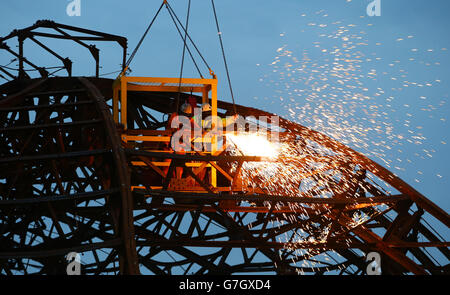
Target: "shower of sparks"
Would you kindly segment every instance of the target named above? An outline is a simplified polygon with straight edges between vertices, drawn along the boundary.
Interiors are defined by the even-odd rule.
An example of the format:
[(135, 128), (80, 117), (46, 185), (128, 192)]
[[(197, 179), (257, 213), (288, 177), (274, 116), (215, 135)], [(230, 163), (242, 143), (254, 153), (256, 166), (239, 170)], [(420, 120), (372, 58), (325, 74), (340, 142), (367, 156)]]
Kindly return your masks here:
[(228, 134), (227, 137), (245, 156), (256, 156), (269, 158), (274, 159), (279, 155), (279, 149), (276, 144), (269, 141), (265, 136), (254, 133), (249, 133), (241, 135)]
[[(355, 187), (352, 176), (357, 175), (361, 171), (359, 167), (351, 162), (346, 155), (334, 152), (312, 141), (302, 139), (272, 143), (261, 134), (244, 133), (237, 135), (227, 135), (229, 150), (232, 155), (260, 156), (268, 158), (268, 161), (256, 162), (244, 162), (239, 171), (240, 178), (243, 182), (243, 187), (252, 188), (255, 193), (264, 193), (277, 196), (328, 198), (332, 198), (339, 194), (345, 195), (347, 191)], [(356, 210), (350, 217), (351, 221), (341, 230), (332, 229), (333, 219), (332, 206), (276, 202), (263, 202), (268, 209), (281, 210), (287, 206), (292, 213), (283, 213), (278, 217), (273, 217), (269, 222), (268, 228), (276, 228), (280, 229), (287, 224), (302, 224), (301, 228), (290, 230), (276, 237), (277, 241), (285, 244), (285, 249), (291, 253), (294, 265), (300, 266), (299, 273), (302, 267), (317, 267), (322, 264), (331, 265), (325, 261), (334, 258), (333, 251), (324, 252), (319, 249), (304, 248), (301, 244), (322, 244), (334, 239), (347, 230), (350, 231), (388, 208), (385, 204), (373, 206), (371, 210), (366, 212)], [(370, 197), (369, 185), (373, 186), (387, 194), (391, 188), (369, 172), (365, 172), (368, 184), (360, 186), (358, 193), (351, 197)], [(321, 224), (309, 221), (317, 215), (323, 216), (326, 222)], [(239, 167), (234, 163), (230, 172), (235, 173)], [(346, 238), (342, 243), (351, 243)], [(251, 223), (247, 226), (252, 229)], [(250, 206), (256, 205), (250, 202)]]
[[(411, 164), (414, 160), (402, 158), (403, 150), (415, 145), (416, 157), (431, 158), (436, 150), (422, 147), (427, 145), (423, 125), (413, 119), (412, 104), (417, 105), (419, 110), (430, 113), (429, 118), (433, 119), (433, 111), (446, 104), (446, 100), (441, 98), (430, 99), (426, 90), (442, 82), (431, 75), (427, 81), (418, 81), (408, 73), (407, 68), (420, 66), (428, 68), (441, 65), (436, 61), (419, 61), (417, 52), (427, 52), (430, 60), (435, 59), (431, 54), (447, 49), (417, 48), (405, 46), (405, 52), (398, 59), (388, 60), (374, 52), (370, 52), (369, 44), (381, 49), (385, 43), (369, 41), (368, 34), (357, 25), (337, 21), (329, 23), (308, 22), (311, 31), (318, 31), (318, 41), (313, 43), (313, 49), (304, 49), (299, 56), (286, 45), (280, 47), (274, 60), (270, 65), (271, 73), (266, 74), (259, 80), (276, 89), (278, 98), (292, 120), (322, 133), (359, 151), (388, 168), (403, 171), (403, 165)], [(289, 143), (281, 142), (275, 147), (257, 135), (248, 135), (240, 137), (229, 137), (235, 148), (230, 153), (237, 155), (255, 155), (276, 158), (274, 162), (245, 162), (239, 172), (245, 186), (253, 187), (256, 193), (297, 197), (331, 198), (355, 189), (355, 181), (351, 177), (365, 172), (366, 184), (359, 187), (359, 192), (350, 197), (370, 197), (374, 187), (387, 195), (398, 193), (392, 187), (377, 177), (354, 164), (343, 154), (331, 151), (313, 142), (302, 139)], [(340, 234), (332, 229), (333, 219), (326, 216), (332, 211), (326, 206), (273, 203), (265, 202), (267, 208), (281, 209), (286, 205), (297, 214), (282, 214), (283, 218), (276, 218), (270, 222), (272, 227), (280, 227), (287, 223), (305, 222), (302, 229), (293, 230), (277, 237), (277, 241), (286, 243), (286, 249), (293, 251), (293, 264), (301, 263), (300, 267), (314, 268), (317, 262), (327, 265), (331, 253), (318, 250), (301, 248), (301, 243), (324, 243)], [(377, 205), (368, 210), (357, 210), (351, 215), (347, 230), (362, 225), (378, 214), (389, 211), (388, 205)], [(309, 216), (320, 214), (330, 221), (328, 226), (308, 222)], [(411, 41), (414, 35), (394, 37), (391, 43)], [(400, 101), (401, 92), (407, 92), (413, 101)], [(321, 38), (327, 38), (332, 44), (322, 45)], [(330, 16), (322, 10), (314, 14), (325, 17)], [(236, 172), (239, 167), (234, 165), (231, 172)], [(279, 37), (287, 36), (284, 31)], [(445, 118), (439, 117), (440, 121), (445, 122)], [(395, 152), (401, 155), (392, 157)]]
[[(407, 43), (414, 39), (413, 35), (392, 37), (391, 44), (402, 42), (404, 53), (399, 53), (399, 57), (389, 60), (376, 52), (373, 48), (384, 47), (386, 42), (369, 41), (368, 34), (361, 26), (336, 21), (329, 23), (308, 22), (309, 33), (317, 31), (317, 41), (313, 43), (312, 48), (299, 51), (285, 44), (277, 50), (277, 55), (271, 65), (271, 72), (264, 75), (260, 80), (276, 90), (276, 96), (293, 120), (329, 136), (367, 155), (388, 168), (403, 171), (405, 165), (414, 161), (391, 155), (402, 154), (404, 150), (416, 150), (419, 158), (424, 159), (431, 158), (436, 149), (418, 148), (427, 144), (426, 129), (416, 117), (428, 116), (430, 120), (438, 120), (445, 122), (446, 118), (436, 118), (433, 113), (446, 104), (446, 98), (428, 96), (430, 87), (438, 86), (441, 80), (431, 75), (424, 81), (419, 81), (406, 69), (422, 67), (422, 71), (430, 71), (430, 67), (439, 67), (439, 63), (434, 55), (436, 51), (445, 52), (444, 48), (410, 48)], [(328, 16), (322, 9), (316, 15)], [(417, 116), (419, 110), (425, 113)], [(419, 57), (426, 59), (422, 62)], [(407, 94), (408, 100), (403, 99)]]

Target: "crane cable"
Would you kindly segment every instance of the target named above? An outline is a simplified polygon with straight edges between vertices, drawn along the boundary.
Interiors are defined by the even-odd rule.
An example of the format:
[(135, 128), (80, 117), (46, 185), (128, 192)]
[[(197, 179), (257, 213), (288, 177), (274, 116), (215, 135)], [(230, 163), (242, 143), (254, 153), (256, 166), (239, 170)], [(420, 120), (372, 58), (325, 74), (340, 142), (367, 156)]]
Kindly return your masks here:
[(165, 0), (159, 8), (157, 12), (152, 20), (141, 38), (136, 47), (132, 53), (124, 66), (124, 70), (127, 69), (131, 62), (135, 56), (142, 43), (149, 31), (153, 24), (160, 12), (164, 5)]
[[(190, 40), (199, 55), (209, 70), (212, 75), (215, 76), (208, 64), (187, 32), (187, 28), (184, 27), (170, 5), (167, 0), (164, 0), (140, 40), (124, 66), (123, 73), (127, 70), (131, 62), (134, 58), (142, 43), (160, 12), (164, 4), (169, 11), (171, 16), (173, 12), (173, 14), (183, 30), (185, 34), (183, 52), (183, 62), (184, 60), (184, 52), (186, 48), (186, 36)], [(229, 87), (232, 100), (234, 113), (237, 114), (236, 106), (230, 76), (227, 62), (224, 49), (223, 42), (220, 29), (215, 6), (214, 1), (215, 0), (211, 0), (215, 21), (217, 30), (223, 58)], [(188, 11), (190, 8), (190, 0), (189, 1), (189, 6)], [(177, 100), (177, 104), (179, 103)]]
[(211, 73), (212, 73), (212, 69), (211, 68), (203, 56), (195, 43), (190, 36), (186, 29), (183, 25), (175, 12), (167, 0), (166, 4), (169, 11), (169, 13), (174, 20), (176, 20), (176, 23), (178, 23), (177, 27), (178, 29), (178, 25), (180, 26), (183, 31), (186, 35), (189, 40), (196, 51), (198, 55), (199, 55), (203, 62), (210, 72)]
[(220, 32), (219, 24), (217, 16), (215, 7), (214, 0), (211, 0), (217, 30), (221, 48), (223, 58), (227, 76), (228, 82), (229, 87), (232, 100), (234, 113), (237, 114), (237, 113), (233, 91), (227, 63), (223, 44), (222, 35), (221, 30)]
[(182, 54), (182, 58), (180, 72), (178, 90), (178, 94), (176, 102), (176, 110), (178, 113), (179, 109), (180, 100), (181, 90), (181, 84), (182, 80), (184, 63), (186, 47), (187, 47), (186, 41), (190, 14), (191, 0), (189, 0), (188, 5), (185, 29), (186, 27), (185, 34), (183, 40), (184, 42)]
[[(171, 18), (180, 37), (183, 41), (184, 44), (186, 38), (184, 37), (183, 36), (178, 24), (177, 25), (177, 21), (175, 19), (176, 15), (170, 10), (168, 6), (166, 6), (166, 7)], [(203, 79), (204, 78), (191, 51), (187, 45), (185, 47), (188, 52), (195, 67), (201, 79)], [(186, 30), (185, 29), (185, 34), (189, 37)], [(181, 25), (181, 26), (183, 29), (185, 28)]]
[[(164, 0), (159, 8), (157, 12), (144, 33), (137, 45), (124, 66), (122, 72), (125, 72), (128, 68), (140, 47), (142, 43), (156, 19), (160, 12), (163, 6), (166, 6), (170, 16), (175, 25), (177, 30), (184, 42), (185, 42), (186, 36), (184, 39), (178, 26), (178, 23), (185, 33), (185, 34), (196, 50), (199, 55), (202, 59), (211, 74), (212, 71), (201, 53), (183, 25), (175, 13), (167, 0)], [(193, 56), (189, 48), (190, 47), (186, 47), (201, 78), (203, 77)]]

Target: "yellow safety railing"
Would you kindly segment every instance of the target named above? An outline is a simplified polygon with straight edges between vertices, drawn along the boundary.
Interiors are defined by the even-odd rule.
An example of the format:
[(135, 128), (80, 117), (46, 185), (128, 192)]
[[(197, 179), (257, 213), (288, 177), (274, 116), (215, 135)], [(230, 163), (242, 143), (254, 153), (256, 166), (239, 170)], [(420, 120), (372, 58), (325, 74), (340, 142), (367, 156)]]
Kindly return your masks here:
[[(124, 133), (120, 136), (124, 142), (134, 141), (151, 142), (170, 142), (170, 136), (161, 134), (157, 134), (159, 131), (153, 131), (155, 134), (147, 135), (143, 135), (127, 134), (128, 127), (127, 124), (127, 111), (128, 93), (133, 91), (144, 92), (177, 92), (200, 93), (202, 97), (202, 103), (208, 102), (211, 106), (211, 116), (217, 117), (217, 79), (206, 79), (184, 78), (180, 79), (176, 78), (150, 77), (137, 77), (125, 76), (124, 71), (116, 80), (113, 84), (113, 118), (116, 123), (120, 123), (123, 127)], [(216, 168), (209, 166), (211, 170), (211, 186), (217, 187), (217, 173)], [(213, 137), (207, 141), (211, 141), (211, 153), (214, 154), (217, 152), (217, 138)], [(168, 164), (154, 163), (158, 166)], [(199, 140), (204, 141), (204, 139), (195, 139), (195, 142)], [(197, 166), (199, 163), (190, 165)]]
[[(176, 78), (146, 77), (133, 77), (124, 75), (118, 77), (118, 78), (113, 85), (113, 114), (115, 122), (123, 124), (125, 131), (127, 128), (127, 95), (129, 91), (166, 92), (184, 92), (201, 93), (203, 103), (208, 102), (210, 103), (212, 109), (211, 116), (217, 116), (217, 79), (206, 79), (184, 78), (180, 79)], [(211, 91), (211, 99), (209, 99), (209, 94)]]

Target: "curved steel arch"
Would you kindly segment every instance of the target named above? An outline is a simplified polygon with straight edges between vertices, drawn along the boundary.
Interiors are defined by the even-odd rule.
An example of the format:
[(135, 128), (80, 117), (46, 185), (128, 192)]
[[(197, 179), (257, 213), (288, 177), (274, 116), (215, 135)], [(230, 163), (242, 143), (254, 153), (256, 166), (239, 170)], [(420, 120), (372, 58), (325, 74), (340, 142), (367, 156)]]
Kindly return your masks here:
[[(413, 273), (418, 274), (447, 272), (447, 266), (435, 262), (424, 247), (432, 247), (443, 256), (441, 261), (449, 261), (448, 243), (433, 234), (421, 217), (425, 212), (435, 217), (445, 226), (450, 225), (448, 214), (389, 171), (363, 155), (320, 133), (280, 117), (280, 125), (284, 130), (283, 137), (285, 142), (300, 144), (304, 153), (311, 158), (308, 165), (297, 160), (288, 170), (302, 169), (306, 172), (314, 172), (314, 164), (326, 164), (331, 167), (315, 175), (316, 180), (328, 182), (323, 192), (311, 191), (290, 192), (281, 185), (275, 185), (278, 193), (268, 193), (264, 184), (257, 184), (259, 193), (246, 191), (230, 194), (220, 193), (198, 194), (178, 192), (143, 190), (134, 194), (157, 200), (170, 200), (162, 205), (140, 202), (140, 208), (147, 210), (135, 220), (146, 220), (141, 224), (136, 224), (137, 243), (159, 249), (144, 256), (148, 260), (145, 265), (155, 264), (159, 266), (159, 271), (153, 265), (151, 271), (157, 273), (171, 265), (178, 268), (184, 264), (183, 273), (188, 273), (195, 264), (197, 268), (193, 273), (217, 272), (216, 268), (209, 268), (204, 265), (220, 257), (219, 272), (231, 273), (253, 271), (270, 271), (288, 273), (309, 271), (321, 273), (342, 268), (347, 272), (350, 266), (356, 267), (355, 273), (364, 273), (367, 266), (364, 253), (375, 251), (382, 253), (384, 273)], [(142, 130), (160, 127), (163, 122), (153, 122), (145, 123), (146, 109), (167, 113), (173, 111), (175, 93), (161, 93), (150, 96), (144, 93), (135, 93), (134, 97), (129, 95), (129, 113), (128, 126), (136, 126), (136, 130), (128, 130), (129, 134), (143, 134)], [(129, 162), (132, 169), (132, 183), (150, 186), (155, 183), (138, 177), (142, 171), (131, 165), (132, 160), (162, 158), (158, 154), (136, 150), (149, 148), (142, 145), (128, 147), (127, 153), (131, 158)], [(310, 265), (298, 267), (302, 259), (310, 262), (308, 256), (317, 256), (318, 252), (324, 254), (336, 253), (342, 261), (331, 266), (325, 263), (315, 271)], [(197, 255), (180, 248), (179, 244), (188, 247), (216, 247), (216, 252), (208, 254), (202, 264), (190, 262)], [(328, 230), (327, 239), (320, 243), (289, 243), (300, 229), (309, 230), (308, 236), (317, 241), (320, 235)], [(150, 259), (165, 248), (185, 258), (172, 263)], [(238, 113), (244, 116), (270, 116), (274, 114), (242, 106), (237, 106)], [(242, 249), (242, 261), (236, 265), (228, 265), (227, 260), (230, 249)], [(212, 158), (204, 157), (205, 161), (217, 160), (221, 164), (256, 159), (223, 156)], [(202, 217), (217, 225), (208, 237), (208, 230), (196, 225)], [(355, 214), (360, 214), (372, 216), (362, 224), (355, 226), (350, 225)], [(246, 258), (257, 253), (266, 256), (266, 262), (249, 263)], [(218, 102), (223, 114), (233, 114), (232, 105), (224, 102)], [(290, 225), (280, 227), (267, 225), (275, 220), (279, 223), (282, 218)], [(181, 220), (190, 224), (189, 231), (179, 230)], [(393, 191), (389, 194), (376, 182), (384, 182)], [(290, 236), (280, 243), (275, 239), (288, 231)], [(341, 180), (319, 175), (341, 173)], [(298, 253), (302, 247), (310, 250), (313, 254)], [(186, 161), (201, 159), (197, 157), (183, 156)], [(223, 206), (225, 199), (235, 203), (231, 206)], [(272, 210), (281, 202), (285, 205), (278, 210)], [(305, 204), (305, 208), (300, 205), (292, 210), (292, 204)], [(250, 254), (245, 252), (243, 248), (255, 251)], [(278, 258), (280, 250), (284, 256), (283, 260)], [(242, 204), (250, 200), (252, 207)], [(429, 242), (418, 242), (419, 237)], [(317, 196), (326, 197), (318, 201)], [(218, 242), (216, 238), (228, 240)], [(354, 249), (363, 250), (359, 254)], [(171, 158), (184, 158), (177, 155)], [(249, 214), (254, 216), (248, 221)], [(382, 204), (387, 209), (381, 210)], [(316, 229), (307, 224), (314, 224)], [(293, 264), (289, 260), (298, 262)]]
[(130, 194), (126, 189), (129, 182), (124, 155), (120, 148), (120, 141), (104, 100), (99, 99), (96, 87), (84, 78), (54, 78), (11, 82), (2, 86), (2, 90), (6, 90), (7, 97), (0, 101), (1, 174), (0, 205), (1, 242), (0, 267), (3, 273), (28, 273), (30, 268), (34, 273), (65, 273), (65, 255), (73, 251), (84, 253), (95, 263), (86, 264), (85, 273), (136, 273), (134, 250), (130, 251), (132, 230), (127, 222), (131, 213)]

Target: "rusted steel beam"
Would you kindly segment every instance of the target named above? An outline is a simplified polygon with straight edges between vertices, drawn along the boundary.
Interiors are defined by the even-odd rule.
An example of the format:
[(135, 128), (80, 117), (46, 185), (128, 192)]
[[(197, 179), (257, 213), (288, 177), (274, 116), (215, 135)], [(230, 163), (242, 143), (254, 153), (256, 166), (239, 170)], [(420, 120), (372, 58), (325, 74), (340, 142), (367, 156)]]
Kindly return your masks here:
[(127, 129), (125, 134), (128, 135), (134, 135), (153, 136), (170, 136), (174, 133), (173, 132), (172, 130), (145, 130), (139, 129), (135, 130), (131, 129)]
[(168, 187), (170, 183), (170, 181), (173, 177), (174, 171), (176, 172), (176, 167), (179, 166), (178, 161), (179, 160), (173, 159), (170, 163), (170, 165), (167, 172), (163, 182), (162, 185), (163, 190), (167, 190)]
[[(264, 213), (277, 214), (288, 213), (297, 214), (307, 211), (310, 215), (315, 212), (306, 208), (300, 208), (296, 210), (285, 206), (279, 209), (270, 209), (266, 207), (255, 207), (233, 206), (228, 207), (222, 207), (223, 212), (230, 212), (253, 213)], [(199, 205), (149, 205), (137, 206), (141, 209), (150, 209), (171, 212), (177, 212), (175, 211), (184, 212), (188, 212), (192, 211), (199, 212), (217, 212), (217, 210), (210, 206), (203, 206), (199, 208)]]
[(27, 249), (19, 251), (9, 252), (0, 251), (0, 259), (6, 259), (29, 258), (33, 258), (46, 257), (66, 255), (67, 253), (74, 252), (81, 253), (87, 251), (91, 251), (96, 249), (109, 248), (113, 248), (119, 246), (121, 242), (119, 238), (97, 243), (93, 243), (73, 246), (64, 248), (54, 249), (49, 250), (41, 247), (31, 247)]
[(73, 194), (68, 194), (48, 196), (42, 196), (30, 198), (18, 199), (6, 199), (0, 200), (0, 207), (9, 206), (27, 206), (33, 204), (43, 203), (50, 202), (61, 202), (75, 200), (89, 200), (103, 197), (108, 195), (112, 195), (118, 192), (119, 190), (115, 188), (115, 189), (102, 190), (90, 192), (86, 192)]
[(0, 101), (0, 108), (7, 107), (14, 105), (20, 104), (25, 97), (26, 95), (46, 82), (47, 81), (48, 80), (45, 78), (34, 80), (32, 84), (27, 86), (23, 89), (19, 89), (18, 92), (8, 96)]
[[(389, 243), (384, 241), (377, 235), (363, 226), (358, 226), (360, 227), (355, 227), (352, 231), (361, 238), (367, 243), (374, 244), (377, 250), (382, 252), (409, 271), (417, 275), (423, 275), (428, 274), (426, 270), (422, 266), (418, 265), (403, 253), (391, 247), (389, 247)], [(347, 227), (351, 222), (353, 220), (343, 215), (338, 219), (338, 222)]]
[(80, 88), (76, 89), (72, 89), (54, 90), (50, 91), (34, 92), (29, 93), (26, 95), (30, 97), (33, 96), (52, 96), (59, 95), (64, 96), (74, 94), (78, 94), (85, 93), (86, 91), (86, 89)]
[(82, 125), (89, 125), (98, 124), (102, 122), (102, 119), (93, 119), (91, 120), (79, 121), (64, 123), (39, 124), (33, 125), (22, 126), (18, 126), (3, 128), (0, 129), (0, 132), (13, 132), (27, 130), (39, 129), (39, 130), (51, 128), (70, 128)]
[(58, 23), (53, 22), (49, 23), (45, 23), (45, 21), (41, 21), (42, 26), (46, 26), (52, 28), (56, 27), (72, 31), (79, 32), (85, 34), (98, 36), (102, 37), (105, 41), (115, 41), (120, 44), (123, 48), (127, 48), (127, 38), (117, 35), (110, 34), (98, 31), (91, 30), (77, 27)]
[(218, 194), (204, 193), (180, 192), (157, 190), (146, 191), (136, 190), (135, 193), (156, 197), (165, 197), (177, 199), (177, 198), (181, 199), (185, 198), (203, 200), (209, 200), (213, 201), (224, 200), (256, 201), (262, 201), (281, 202), (294, 203), (317, 204), (334, 204), (349, 205), (362, 204), (399, 202), (407, 199), (407, 196), (402, 195), (388, 196), (384, 197), (362, 198), (347, 199), (325, 198), (301, 197), (279, 196), (263, 194), (226, 194), (222, 193)]
[[(416, 225), (417, 228), (420, 232), (422, 234), (430, 241), (433, 242), (442, 242), (440, 239), (421, 223), (420, 223)], [(439, 250), (450, 262), (450, 250), (447, 248), (441, 248), (440, 246)]]
[[(237, 241), (209, 241), (186, 239), (176, 239), (172, 240), (160, 240), (138, 241), (137, 246), (151, 246), (166, 247), (171, 246), (194, 247), (222, 247), (239, 248), (243, 247), (248, 248), (261, 248), (284, 249), (326, 249), (330, 250), (337, 249), (352, 249), (372, 250), (376, 248), (376, 243), (346, 242), (343, 241), (339, 242), (335, 241), (321, 242), (299, 242), (291, 243), (261, 241), (247, 241), (243, 240)], [(388, 247), (393, 248), (409, 248), (432, 247), (449, 247), (450, 243), (445, 243), (441, 244), (424, 242), (419, 243), (409, 242), (404, 242), (402, 243), (389, 244)]]
[(117, 175), (118, 175), (121, 198), (121, 218), (122, 226), (120, 231), (124, 247), (123, 256), (121, 260), (121, 268), (125, 274), (140, 274), (136, 249), (134, 228), (133, 209), (133, 201), (130, 186), (130, 177), (128, 169), (127, 161), (121, 142), (119, 135), (116, 131), (116, 127), (105, 99), (99, 90), (90, 81), (85, 78), (79, 78), (82, 84), (86, 86), (92, 99), (96, 102), (97, 107), (101, 114), (108, 134), (108, 139), (112, 147), (113, 159), (116, 165)]
[(112, 39), (107, 39), (103, 37), (86, 36), (76, 35), (72, 35), (68, 36), (55, 34), (51, 33), (37, 32), (32, 32), (33, 37), (34, 36), (52, 38), (57, 39), (72, 40), (91, 41), (116, 41)]
[(97, 155), (105, 154), (111, 151), (107, 149), (98, 149), (96, 150), (78, 151), (74, 152), (70, 152), (55, 154), (40, 155), (32, 156), (23, 156), (11, 157), (0, 159), (0, 164), (15, 162), (43, 161), (54, 159), (60, 159), (76, 157), (92, 156)]
[(424, 248), (431, 247), (442, 248), (446, 248), (450, 247), (450, 242), (387, 242), (387, 246), (391, 248)]
[(201, 180), (192, 170), (192, 168), (186, 167), (184, 169), (190, 177), (191, 177), (203, 188), (209, 193), (212, 194), (214, 194), (214, 190), (215, 188)]
[(144, 157), (140, 157), (140, 158), (145, 164), (156, 172), (161, 176), (165, 178), (166, 176), (166, 175), (160, 168), (156, 166), (150, 161), (146, 158)]
[(178, 154), (174, 154), (155, 152), (150, 152), (138, 150), (126, 149), (125, 152), (129, 155), (143, 156), (155, 158), (175, 159), (181, 161), (218, 161), (222, 160), (231, 162), (232, 161), (241, 161), (239, 160), (248, 161), (274, 161), (264, 157), (252, 156), (216, 156), (206, 155), (184, 154), (186, 155)]
[(350, 248), (367, 249), (374, 246), (362, 243), (327, 242), (323, 243), (321, 242), (313, 243), (307, 242), (291, 243), (269, 242), (257, 239), (253, 241), (242, 240), (236, 241), (204, 241), (188, 239), (174, 239), (172, 240), (159, 240), (137, 241), (137, 246), (143, 246), (172, 247), (176, 246), (179, 247), (205, 247), (236, 248), (256, 248), (279, 249), (348, 249)]

